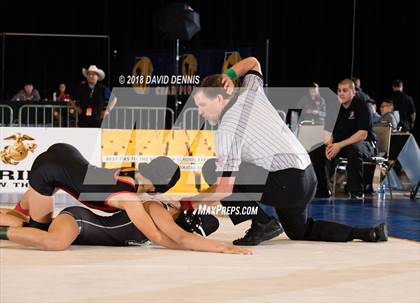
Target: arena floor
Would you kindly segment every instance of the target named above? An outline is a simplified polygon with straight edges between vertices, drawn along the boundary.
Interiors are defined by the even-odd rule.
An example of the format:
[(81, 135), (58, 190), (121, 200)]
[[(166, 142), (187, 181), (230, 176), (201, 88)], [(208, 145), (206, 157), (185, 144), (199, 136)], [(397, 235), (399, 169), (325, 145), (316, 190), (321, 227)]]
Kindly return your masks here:
[[(392, 237), (386, 243), (370, 243), (356, 242), (346, 243), (292, 242), (283, 235), (253, 249), (255, 255), (247, 256), (177, 251), (155, 247), (113, 247), (74, 246), (66, 252), (46, 252), (20, 247), (7, 241), (0, 241), (0, 302), (194, 302), (415, 302), (420, 302), (420, 249), (419, 242)], [(374, 213), (375, 203), (346, 200), (333, 202), (319, 201), (314, 202), (310, 209), (312, 216), (346, 222), (351, 215), (358, 226), (365, 222), (376, 222), (384, 218), (389, 222), (391, 235), (401, 233), (401, 226), (397, 226), (400, 219), (391, 219), (397, 215), (390, 211), (391, 201)], [(212, 238), (228, 242), (243, 235), (248, 226), (244, 223), (234, 228), (227, 218), (220, 218), (221, 228)], [(409, 212), (400, 207), (407, 214), (418, 216), (418, 203), (407, 199), (396, 203), (412, 203), (414, 211)], [(415, 237), (418, 236), (419, 218), (415, 217), (411, 224)]]

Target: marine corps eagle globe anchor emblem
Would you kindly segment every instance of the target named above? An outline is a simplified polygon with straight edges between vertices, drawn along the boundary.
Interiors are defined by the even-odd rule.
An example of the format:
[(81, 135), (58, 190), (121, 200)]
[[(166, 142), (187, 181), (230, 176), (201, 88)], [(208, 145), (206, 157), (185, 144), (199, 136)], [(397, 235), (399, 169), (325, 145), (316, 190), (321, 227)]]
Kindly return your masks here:
[(34, 152), (38, 144), (33, 143), (29, 144), (26, 144), (22, 141), (35, 140), (30, 136), (23, 134), (17, 133), (13, 135), (3, 139), (6, 140), (17, 140), (13, 145), (7, 145), (1, 150), (0, 155), (2, 162), (6, 164), (16, 165), (27, 157), (29, 151)]

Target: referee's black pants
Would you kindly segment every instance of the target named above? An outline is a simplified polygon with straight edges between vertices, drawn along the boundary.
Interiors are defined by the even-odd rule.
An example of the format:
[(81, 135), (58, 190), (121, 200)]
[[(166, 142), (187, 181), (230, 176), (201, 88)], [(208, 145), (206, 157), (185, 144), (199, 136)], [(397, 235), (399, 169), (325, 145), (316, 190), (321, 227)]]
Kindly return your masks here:
[[(364, 192), (364, 184), (370, 184), (373, 176), (372, 166), (368, 166), (365, 173), (363, 167), (363, 161), (375, 155), (375, 149), (371, 142), (363, 141), (346, 146), (337, 154), (336, 158), (344, 157), (348, 159), (346, 170), (347, 176), (347, 188), (349, 192)], [(327, 161), (325, 154), (326, 145), (323, 145), (309, 153), (313, 165), (318, 179), (318, 191), (327, 191), (327, 177), (325, 171), (325, 165)]]
[[(229, 207), (257, 207), (262, 211), (259, 207), (257, 201), (274, 207), (278, 216), (280, 222), (288, 237), (292, 240), (307, 240), (341, 242), (352, 240), (352, 227), (338, 223), (316, 220), (307, 217), (307, 206), (312, 200), (316, 192), (317, 182), (316, 175), (311, 164), (304, 170), (296, 169), (292, 168), (273, 172), (269, 172), (252, 164), (246, 163), (242, 163), (239, 171), (234, 175), (236, 176), (233, 194), (221, 202), (223, 206)], [(210, 185), (215, 184), (217, 177), (221, 175), (215, 172), (215, 168), (214, 159), (209, 159), (203, 167), (203, 175), (207, 183)], [(255, 219), (255, 216), (243, 214), (240, 212), (230, 215), (231, 220), (235, 225), (250, 219)], [(261, 198), (253, 200), (256, 194)], [(261, 178), (265, 175), (265, 179)]]

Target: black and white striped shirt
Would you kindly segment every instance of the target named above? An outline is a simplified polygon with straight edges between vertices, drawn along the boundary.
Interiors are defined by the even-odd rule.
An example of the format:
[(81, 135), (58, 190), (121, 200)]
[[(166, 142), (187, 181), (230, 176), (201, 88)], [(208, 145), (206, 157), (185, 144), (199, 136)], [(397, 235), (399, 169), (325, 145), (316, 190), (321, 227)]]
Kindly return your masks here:
[(308, 154), (296, 137), (289, 129), (281, 118), (264, 93), (262, 76), (257, 72), (251, 70), (244, 78), (242, 89), (238, 95), (230, 101), (221, 116), (215, 139), (217, 162), (217, 171), (238, 171), (242, 161), (254, 164), (270, 171), (276, 171), (291, 168), (305, 169), (311, 162)]

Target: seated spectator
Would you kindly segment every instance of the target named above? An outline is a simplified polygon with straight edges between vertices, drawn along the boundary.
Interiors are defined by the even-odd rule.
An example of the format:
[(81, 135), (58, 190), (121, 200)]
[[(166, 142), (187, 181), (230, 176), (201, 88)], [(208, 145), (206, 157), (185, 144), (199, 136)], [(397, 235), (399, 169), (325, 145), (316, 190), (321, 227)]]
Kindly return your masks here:
[(400, 122), (399, 112), (398, 111), (394, 111), (394, 105), (392, 100), (384, 100), (382, 103), (380, 108), (381, 116), (380, 122), (385, 122), (391, 124), (393, 130), (397, 130), (399, 122)]
[(364, 199), (364, 192), (367, 185), (371, 184), (373, 175), (373, 171), (367, 166), (365, 170), (363, 166), (363, 161), (368, 159), (375, 154), (376, 135), (373, 130), (372, 125), (372, 116), (370, 111), (366, 102), (356, 97), (354, 82), (349, 79), (344, 79), (338, 85), (337, 93), (338, 99), (341, 104), (338, 117), (327, 116), (325, 130), (328, 135), (325, 139), (324, 145), (310, 152), (309, 154), (317, 176), (318, 183), (316, 196), (321, 198), (326, 198), (330, 196), (328, 188), (328, 179), (326, 174), (325, 165), (328, 160), (332, 160), (336, 158), (344, 157), (348, 159), (348, 163), (346, 167), (347, 177), (347, 188), (352, 199)]
[[(75, 111), (73, 107), (71, 107), (70, 103), (69, 103), (70, 107), (68, 108), (68, 112), (64, 110), (60, 109), (54, 109), (54, 126), (68, 126), (74, 121), (75, 117)], [(53, 96), (53, 100), (55, 101), (62, 102), (70, 102), (71, 98), (70, 94), (66, 91), (66, 86), (64, 83), (60, 83), (56, 92), (54, 92)]]
[(324, 98), (320, 96), (318, 84), (313, 82), (308, 88), (308, 94), (302, 97), (299, 101), (297, 105), (298, 108), (302, 108), (300, 119), (302, 121), (306, 120), (310, 120), (315, 123), (320, 124), (324, 123), (325, 118), (326, 114), (326, 103)]
[(377, 111), (376, 101), (372, 99), (369, 99), (367, 102), (371, 111), (372, 119), (373, 124), (378, 123), (381, 121), (381, 115), (378, 114)]
[(56, 100), (54, 101), (67, 102), (72, 99), (71, 98), (70, 94), (66, 91), (66, 86), (64, 83), (60, 83), (58, 87), (58, 91), (56, 93)]
[(13, 97), (10, 101), (40, 101), (41, 98), (39, 93), (38, 90), (34, 89), (32, 81), (28, 81), (24, 83), (24, 87), (15, 95)]

